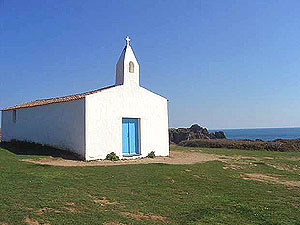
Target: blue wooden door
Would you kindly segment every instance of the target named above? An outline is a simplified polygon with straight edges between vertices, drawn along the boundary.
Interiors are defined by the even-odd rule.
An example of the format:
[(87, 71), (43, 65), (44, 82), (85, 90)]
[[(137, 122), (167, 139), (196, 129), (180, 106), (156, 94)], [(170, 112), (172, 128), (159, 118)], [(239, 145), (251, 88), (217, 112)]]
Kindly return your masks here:
[(122, 150), (123, 154), (130, 154), (129, 147), (129, 124), (126, 119), (123, 119), (122, 124)]
[(122, 122), (122, 151), (124, 155), (128, 155), (137, 154), (139, 153), (138, 142), (138, 120), (136, 119), (123, 119)]

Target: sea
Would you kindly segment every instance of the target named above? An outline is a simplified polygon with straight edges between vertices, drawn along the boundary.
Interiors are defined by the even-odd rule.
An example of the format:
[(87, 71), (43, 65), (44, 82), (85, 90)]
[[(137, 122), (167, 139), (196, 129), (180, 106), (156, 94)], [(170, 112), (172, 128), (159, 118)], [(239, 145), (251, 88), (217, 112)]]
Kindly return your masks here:
[(254, 139), (252, 140), (258, 139), (265, 140), (286, 139), (293, 139), (300, 138), (300, 127), (295, 127), (297, 128), (265, 128), (245, 129), (228, 129), (210, 130), (210, 132), (221, 131), (223, 131), (228, 139)]

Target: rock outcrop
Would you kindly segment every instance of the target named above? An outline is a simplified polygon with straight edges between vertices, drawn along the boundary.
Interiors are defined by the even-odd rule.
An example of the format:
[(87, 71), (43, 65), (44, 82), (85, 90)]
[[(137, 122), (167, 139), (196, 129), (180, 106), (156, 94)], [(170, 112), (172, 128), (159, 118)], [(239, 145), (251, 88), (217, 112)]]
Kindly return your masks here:
[(199, 124), (195, 124), (188, 128), (170, 128), (169, 131), (169, 137), (170, 143), (174, 143), (177, 144), (181, 142), (182, 141), (196, 139), (226, 139), (224, 132), (220, 131), (219, 131), (212, 133), (208, 132), (207, 128), (204, 128), (198, 125)]

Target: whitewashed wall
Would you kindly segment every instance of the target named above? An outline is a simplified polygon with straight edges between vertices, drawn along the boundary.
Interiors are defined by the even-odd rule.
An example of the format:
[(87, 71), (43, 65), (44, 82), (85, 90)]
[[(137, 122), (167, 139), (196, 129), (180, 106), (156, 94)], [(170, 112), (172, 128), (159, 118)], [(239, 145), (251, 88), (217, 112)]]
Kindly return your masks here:
[(169, 155), (168, 124), (168, 114), (167, 99), (153, 93), (141, 87), (137, 86), (121, 85), (101, 92), (86, 96), (86, 160), (100, 159), (104, 159), (109, 152), (114, 152), (122, 158), (122, 118), (140, 118), (140, 127), (141, 131), (140, 140), (140, 148), (142, 157), (147, 156), (149, 152), (154, 151), (159, 156), (165, 156)]
[(16, 110), (17, 114), (17, 119), (15, 124), (12, 118), (13, 114), (12, 110), (2, 112), (2, 141), (9, 141), (12, 139), (27, 141), (32, 141), (38, 143), (45, 144), (74, 152), (84, 157), (85, 155), (85, 99), (78, 100), (35, 107), (19, 109)]

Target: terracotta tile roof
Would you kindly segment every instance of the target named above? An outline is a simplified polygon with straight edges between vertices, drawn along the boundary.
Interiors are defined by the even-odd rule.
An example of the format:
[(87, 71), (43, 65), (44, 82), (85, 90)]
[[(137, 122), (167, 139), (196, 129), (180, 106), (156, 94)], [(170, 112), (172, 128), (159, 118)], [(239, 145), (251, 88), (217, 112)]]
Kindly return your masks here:
[(2, 111), (6, 111), (11, 110), (23, 108), (33, 107), (45, 105), (50, 104), (66, 102), (76, 100), (81, 99), (88, 95), (103, 91), (104, 90), (117, 86), (119, 85), (113, 85), (111, 86), (110, 86), (95, 90), (83, 93), (72, 95), (65, 96), (61, 97), (57, 97), (48, 99), (44, 99), (36, 100), (18, 105), (6, 108), (3, 108)]

